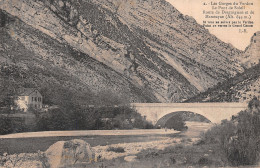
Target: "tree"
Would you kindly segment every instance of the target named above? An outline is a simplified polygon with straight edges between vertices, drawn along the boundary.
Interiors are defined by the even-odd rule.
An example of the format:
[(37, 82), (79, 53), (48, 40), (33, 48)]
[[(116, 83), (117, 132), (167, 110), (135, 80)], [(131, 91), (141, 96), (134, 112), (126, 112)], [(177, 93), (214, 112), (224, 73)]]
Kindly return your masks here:
[(183, 122), (183, 118), (179, 115), (177, 115), (171, 118), (166, 122), (165, 127), (170, 129), (174, 129), (178, 131), (182, 131), (187, 129), (187, 126), (184, 125), (186, 125), (184, 121)]
[(248, 106), (249, 110), (251, 110), (253, 112), (259, 112), (260, 110), (260, 102), (255, 96), (250, 102), (249, 100)]
[(0, 135), (8, 134), (13, 132), (13, 127), (12, 120), (8, 117), (1, 115), (0, 118)]

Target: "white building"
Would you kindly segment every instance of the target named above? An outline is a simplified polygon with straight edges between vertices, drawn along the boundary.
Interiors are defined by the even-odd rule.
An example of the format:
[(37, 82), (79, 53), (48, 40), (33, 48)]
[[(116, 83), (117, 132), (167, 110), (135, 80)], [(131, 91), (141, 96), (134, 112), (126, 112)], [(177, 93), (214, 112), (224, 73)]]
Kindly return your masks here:
[(42, 100), (43, 102), (42, 96), (38, 90), (34, 88), (21, 88), (17, 98), (16, 103), (19, 109), (20, 109), (26, 112), (27, 111), (29, 107), (35, 108), (37, 109), (42, 108)]

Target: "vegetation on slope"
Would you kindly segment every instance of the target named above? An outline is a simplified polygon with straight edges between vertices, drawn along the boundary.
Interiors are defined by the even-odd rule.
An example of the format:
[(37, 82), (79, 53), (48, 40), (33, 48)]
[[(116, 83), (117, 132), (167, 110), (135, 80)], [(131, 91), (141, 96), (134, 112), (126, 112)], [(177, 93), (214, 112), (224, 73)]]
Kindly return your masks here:
[(224, 155), (232, 166), (247, 165), (252, 165), (257, 164), (260, 160), (260, 129), (259, 131), (260, 125), (260, 101), (255, 98), (249, 102), (248, 109), (244, 111), (241, 111), (238, 115), (234, 116), (230, 121), (226, 120), (222, 121), (222, 123), (212, 128), (204, 134), (202, 141), (204, 143), (210, 143), (217, 144), (223, 151), (225, 155)]
[(223, 82), (219, 82), (216, 87), (210, 88), (205, 92), (198, 94), (198, 95), (191, 98), (184, 102), (239, 102), (244, 101), (248, 102), (250, 100), (255, 96), (260, 96), (260, 92), (259, 88), (260, 82), (260, 64), (258, 64), (246, 70), (242, 73), (239, 73), (234, 77), (227, 80)]

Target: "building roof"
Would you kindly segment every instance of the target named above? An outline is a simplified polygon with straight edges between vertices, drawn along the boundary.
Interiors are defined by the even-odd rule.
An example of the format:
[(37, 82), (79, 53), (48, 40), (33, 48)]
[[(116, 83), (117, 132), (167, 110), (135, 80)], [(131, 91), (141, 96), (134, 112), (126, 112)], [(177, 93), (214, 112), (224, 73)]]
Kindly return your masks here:
[(28, 96), (32, 93), (38, 89), (35, 88), (22, 88), (18, 95), (21, 96)]

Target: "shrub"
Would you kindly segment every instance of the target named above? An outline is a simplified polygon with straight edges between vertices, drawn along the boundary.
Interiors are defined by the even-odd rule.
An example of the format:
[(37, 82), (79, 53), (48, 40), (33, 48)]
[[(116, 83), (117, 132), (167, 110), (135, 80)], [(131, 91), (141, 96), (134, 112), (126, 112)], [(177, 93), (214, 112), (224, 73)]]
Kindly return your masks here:
[(106, 150), (109, 152), (112, 151), (110, 152), (123, 153), (125, 152), (124, 148), (120, 147), (110, 147)]
[(185, 122), (183, 120), (181, 116), (177, 115), (178, 116), (175, 116), (168, 120), (165, 125), (166, 128), (173, 129), (178, 131), (182, 131), (188, 129), (188, 128), (189, 127), (185, 126)]
[(255, 98), (249, 102), (248, 109), (239, 113), (237, 116), (232, 117), (231, 121), (224, 120), (220, 125), (216, 125), (204, 134), (202, 140), (207, 143), (214, 143), (219, 144), (220, 148), (223, 150), (226, 155), (226, 157), (231, 165), (235, 166), (244, 165), (251, 165), (255, 164), (259, 161), (260, 157), (260, 102)]
[(233, 122), (225, 120), (224, 119), (220, 125), (216, 125), (212, 127), (212, 128), (202, 135), (202, 141), (206, 142), (207, 143), (218, 143), (223, 145), (228, 138), (235, 135), (236, 129), (236, 128)]
[(174, 147), (177, 149), (183, 149), (184, 147), (184, 145), (180, 144), (178, 144)]
[(207, 158), (203, 157), (202, 157), (198, 160), (198, 164), (201, 166), (209, 165), (213, 162)]
[(12, 121), (9, 117), (1, 116), (0, 117), (0, 135), (8, 134), (13, 132)]
[(184, 138), (180, 140), (182, 141), (180, 142), (185, 143), (186, 141), (186, 139)]
[(169, 158), (171, 162), (171, 164), (175, 164), (176, 162), (176, 158), (175, 160), (174, 156), (172, 156)]
[(190, 138), (187, 139), (188, 142), (192, 142), (192, 139)]
[(253, 113), (253, 115), (250, 111), (246, 111), (239, 113), (238, 117), (237, 132), (235, 136), (229, 138), (229, 142), (225, 142), (227, 143), (225, 147), (228, 158), (231, 163), (236, 166), (241, 165), (251, 165), (256, 163), (259, 161), (260, 151), (260, 129), (259, 131), (260, 125), (260, 114)]
[(150, 129), (154, 128), (152, 124), (143, 118), (134, 108), (129, 105), (122, 105), (124, 106), (114, 107), (103, 107), (95, 109), (95, 113), (97, 117), (98, 115), (100, 119), (105, 119), (105, 121), (100, 121), (99, 126), (100, 124), (99, 129), (131, 129), (135, 128), (144, 129)]

